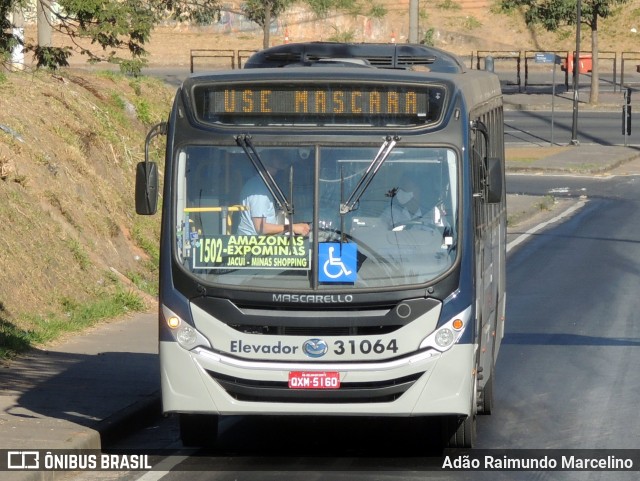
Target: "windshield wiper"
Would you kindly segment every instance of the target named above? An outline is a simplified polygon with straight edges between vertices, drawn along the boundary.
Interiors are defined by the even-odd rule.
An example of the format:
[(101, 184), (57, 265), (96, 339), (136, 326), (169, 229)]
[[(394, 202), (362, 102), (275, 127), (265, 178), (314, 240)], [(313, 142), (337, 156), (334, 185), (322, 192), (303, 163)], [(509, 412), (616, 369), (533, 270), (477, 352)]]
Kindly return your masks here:
[(243, 150), (252, 163), (276, 202), (278, 209), (282, 211), (289, 217), (293, 216), (294, 209), (293, 205), (286, 197), (271, 174), (267, 169), (251, 141), (250, 135), (245, 134), (234, 136), (236, 142)]
[(360, 199), (372, 181), (381, 166), (394, 148), (400, 137), (396, 135), (395, 137), (387, 136), (385, 139), (378, 152), (346, 201), (341, 201), (340, 208), (340, 215), (342, 216), (354, 210)]

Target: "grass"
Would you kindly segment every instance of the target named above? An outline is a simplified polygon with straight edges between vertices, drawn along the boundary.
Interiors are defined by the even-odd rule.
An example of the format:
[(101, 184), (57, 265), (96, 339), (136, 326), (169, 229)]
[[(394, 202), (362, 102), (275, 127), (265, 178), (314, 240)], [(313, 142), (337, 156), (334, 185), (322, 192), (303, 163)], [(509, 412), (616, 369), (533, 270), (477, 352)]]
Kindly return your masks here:
[(511, 147), (506, 149), (506, 160), (514, 162), (521, 162), (525, 163), (532, 162), (567, 150), (571, 147), (563, 146), (554, 146), (552, 147)]
[[(140, 218), (133, 213), (133, 184), (135, 161), (143, 159), (146, 124), (165, 118), (175, 92), (154, 79), (134, 79), (114, 72), (52, 75), (9, 72), (0, 84), (0, 122), (10, 127), (17, 135), (0, 131), (0, 164), (10, 165), (11, 171), (0, 183), (0, 213), (8, 228), (0, 230), (0, 360), (14, 357), (29, 350), (136, 311), (149, 309), (151, 298), (157, 296), (159, 216)], [(163, 142), (157, 142), (152, 151), (162, 157)]]
[(537, 203), (536, 206), (540, 211), (550, 211), (555, 202), (555, 198), (553, 196), (549, 195), (545, 195), (540, 202)]
[(88, 255), (84, 250), (78, 241), (74, 239), (69, 239), (67, 243), (73, 257), (77, 261), (79, 268), (83, 271), (87, 271), (91, 266), (91, 262)]
[(22, 325), (28, 325), (29, 329), (23, 329), (8, 321), (0, 309), (0, 359), (9, 359), (34, 347), (58, 339), (66, 334), (81, 331), (96, 324), (102, 320), (115, 318), (133, 312), (141, 311), (145, 309), (144, 303), (140, 297), (134, 293), (119, 288), (112, 294), (104, 293), (91, 303), (80, 303), (68, 298), (62, 298), (60, 302), (64, 308), (64, 315), (52, 316), (28, 315), (18, 322)]
[(554, 207), (556, 200), (552, 195), (546, 195), (530, 205), (532, 206), (523, 210), (510, 211), (509, 205), (509, 201), (507, 201), (507, 226), (511, 228), (518, 225), (522, 221), (527, 219), (539, 212), (544, 212), (551, 211)]
[(481, 27), (483, 25), (482, 24), (479, 20), (472, 16), (467, 16), (464, 21), (463, 24), (465, 30), (473, 30)]
[(443, 0), (441, 1), (436, 3), (436, 7), (442, 10), (459, 10), (461, 9), (461, 5), (457, 2), (453, 0)]

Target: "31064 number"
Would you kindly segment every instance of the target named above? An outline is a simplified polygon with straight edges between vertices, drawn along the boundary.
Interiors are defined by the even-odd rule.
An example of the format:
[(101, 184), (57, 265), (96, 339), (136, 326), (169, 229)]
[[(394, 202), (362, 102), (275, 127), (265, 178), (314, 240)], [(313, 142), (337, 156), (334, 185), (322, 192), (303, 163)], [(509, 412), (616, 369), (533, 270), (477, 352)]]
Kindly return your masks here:
[(336, 355), (355, 354), (382, 354), (388, 351), (395, 353), (398, 351), (397, 341), (393, 339), (386, 343), (379, 339), (374, 341), (365, 339), (360, 341), (352, 340), (346, 342), (339, 340), (334, 342), (334, 352)]

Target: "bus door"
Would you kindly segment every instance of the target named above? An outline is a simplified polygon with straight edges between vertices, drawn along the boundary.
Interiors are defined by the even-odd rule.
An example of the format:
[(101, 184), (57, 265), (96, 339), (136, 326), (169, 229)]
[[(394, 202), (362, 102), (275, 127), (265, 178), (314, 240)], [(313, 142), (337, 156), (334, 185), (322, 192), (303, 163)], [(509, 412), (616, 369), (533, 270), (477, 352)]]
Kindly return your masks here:
[(479, 350), (479, 366), (492, 366), (493, 356), (495, 324), (494, 325), (498, 279), (494, 275), (494, 263), (493, 248), (492, 206), (487, 202), (486, 188), (487, 178), (487, 135), (482, 133), (479, 128), (475, 128), (471, 130), (470, 154), (472, 167), (475, 241), (475, 250), (474, 254), (476, 259), (475, 285), (476, 313)]

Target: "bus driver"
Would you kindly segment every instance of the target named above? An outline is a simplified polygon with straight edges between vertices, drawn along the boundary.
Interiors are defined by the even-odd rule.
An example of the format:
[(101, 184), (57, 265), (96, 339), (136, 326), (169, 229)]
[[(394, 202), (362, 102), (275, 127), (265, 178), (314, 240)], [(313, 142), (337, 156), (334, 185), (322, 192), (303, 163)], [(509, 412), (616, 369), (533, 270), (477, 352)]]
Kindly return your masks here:
[(428, 188), (429, 183), (421, 187), (414, 177), (406, 173), (400, 178), (400, 187), (392, 189), (386, 194), (391, 198), (390, 205), (382, 212), (381, 217), (389, 229), (394, 230), (404, 230), (408, 225), (415, 224), (419, 224), (443, 227), (443, 221), (441, 207), (439, 209), (437, 200), (427, 201), (422, 191)]
[[(242, 235), (266, 235), (283, 234), (289, 230), (289, 226), (282, 222), (278, 221), (273, 197), (260, 175), (258, 173), (249, 179), (243, 187), (241, 193), (242, 204), (247, 208), (242, 211), (238, 229), (238, 233)], [(285, 162), (280, 158), (276, 158), (265, 166), (273, 178), (285, 167)], [(308, 236), (310, 229), (309, 223), (294, 223), (293, 228), (294, 234)]]

